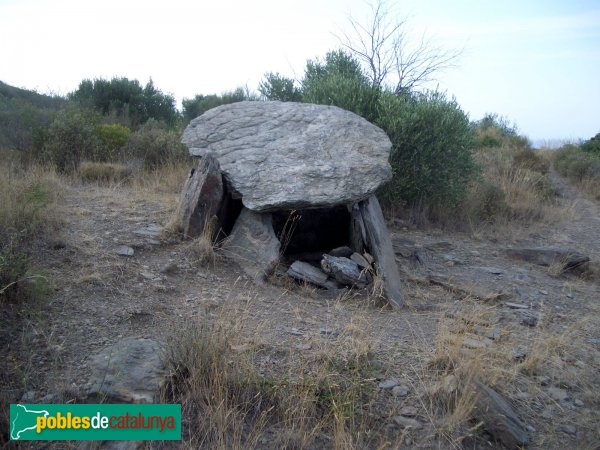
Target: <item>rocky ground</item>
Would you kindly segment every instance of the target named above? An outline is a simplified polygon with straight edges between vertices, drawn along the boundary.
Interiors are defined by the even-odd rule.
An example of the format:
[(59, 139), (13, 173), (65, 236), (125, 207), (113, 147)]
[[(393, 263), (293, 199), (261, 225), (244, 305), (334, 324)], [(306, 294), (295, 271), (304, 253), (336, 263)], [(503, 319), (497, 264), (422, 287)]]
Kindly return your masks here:
[(189, 244), (174, 237), (158, 236), (155, 231), (169, 221), (176, 195), (153, 195), (123, 187), (70, 186), (59, 208), (65, 225), (40, 253), (38, 262), (55, 287), (47, 305), (40, 308), (44, 317), (31, 317), (20, 334), (20, 345), (28, 349), (29, 383), (21, 401), (44, 402), (84, 399), (94, 384), (92, 356), (126, 337), (164, 340), (190, 318), (222, 319), (225, 310), (234, 311), (240, 331), (231, 349), (261, 349), (256, 360), (257, 370), (285, 370), (286, 366), (324, 350), (343, 337), (354, 336), (356, 346), (364, 345), (376, 365), (370, 380), (375, 390), (374, 420), (385, 430), (388, 441), (407, 448), (495, 447), (491, 436), (462, 426), (453, 427), (448, 416), (432, 398), (452, 381), (448, 359), (456, 373), (468, 374), (496, 389), (509, 401), (527, 428), (531, 441), (528, 448), (595, 448), (600, 439), (600, 321), (599, 284), (594, 275), (561, 274), (558, 265), (543, 266), (510, 257), (506, 248), (564, 246), (591, 257), (592, 266), (600, 261), (600, 211), (597, 204), (586, 199), (559, 177), (553, 176), (565, 214), (559, 221), (526, 227), (511, 226), (500, 233), (458, 233), (414, 229), (401, 221), (390, 222), (394, 246), (405, 284), (406, 309), (390, 310), (364, 291), (333, 297), (323, 290), (297, 285), (279, 274), (264, 286), (255, 286), (218, 252), (214, 263), (199, 265)]

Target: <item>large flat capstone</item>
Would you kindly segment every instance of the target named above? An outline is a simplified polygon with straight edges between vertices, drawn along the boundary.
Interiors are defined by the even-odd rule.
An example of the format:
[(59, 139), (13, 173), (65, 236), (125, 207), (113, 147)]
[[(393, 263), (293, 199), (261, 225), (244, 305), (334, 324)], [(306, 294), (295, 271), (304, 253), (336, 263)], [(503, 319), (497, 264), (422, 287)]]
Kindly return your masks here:
[(256, 211), (266, 211), (323, 207), (353, 203), (366, 199), (391, 178), (391, 168), (388, 162), (391, 143), (384, 131), (354, 113), (332, 106), (284, 102), (240, 102), (215, 108), (192, 120), (181, 138), (193, 156), (203, 156), (210, 152), (214, 152), (228, 183), (247, 208)]

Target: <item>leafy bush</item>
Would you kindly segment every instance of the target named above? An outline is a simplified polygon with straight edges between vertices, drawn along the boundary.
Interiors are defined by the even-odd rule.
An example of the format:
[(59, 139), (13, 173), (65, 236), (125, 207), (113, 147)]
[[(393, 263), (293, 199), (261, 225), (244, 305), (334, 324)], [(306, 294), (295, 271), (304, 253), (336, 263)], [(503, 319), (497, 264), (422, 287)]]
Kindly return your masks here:
[(549, 172), (550, 167), (550, 163), (539, 155), (536, 151), (528, 147), (519, 149), (513, 156), (514, 164), (519, 167), (541, 173), (545, 175)]
[(473, 124), (476, 134), (476, 147), (481, 148), (490, 148), (499, 147), (503, 145), (507, 145), (512, 147), (525, 149), (530, 147), (529, 141), (525, 136), (519, 135), (517, 126), (511, 123), (505, 118), (496, 114), (488, 113), (480, 120)]
[(494, 183), (483, 179), (480, 183), (476, 183), (471, 192), (467, 203), (468, 215), (472, 220), (491, 222), (498, 218), (506, 215), (510, 210), (509, 206), (506, 201), (506, 196), (501, 187)]
[(434, 206), (456, 207), (465, 196), (468, 183), (478, 172), (472, 157), (474, 142), (473, 130), (466, 115), (454, 100), (448, 100), (443, 93), (436, 92), (398, 96), (386, 92), (381, 98), (376, 124), (386, 131), (393, 144), (390, 160), (393, 172), (393, 179), (382, 191), (382, 199), (389, 204), (405, 202), (411, 205), (422, 203)]
[(575, 145), (567, 145), (556, 151), (554, 159), (554, 164), (558, 171), (573, 181), (580, 183), (588, 179), (595, 179), (600, 181), (600, 158), (592, 153), (585, 152)]
[(342, 50), (327, 53), (324, 63), (317, 60), (307, 62), (304, 77), (302, 81), (302, 97), (304, 102), (332, 105), (351, 111), (371, 121), (377, 120), (377, 105), (380, 94), (379, 88), (371, 85), (368, 79), (363, 73), (359, 62)]
[(145, 169), (153, 169), (170, 162), (185, 160), (188, 156), (187, 148), (181, 143), (179, 134), (173, 131), (168, 130), (165, 125), (152, 119), (142, 125), (138, 131), (133, 132), (125, 148), (125, 153), (128, 158), (141, 160)]
[(95, 127), (94, 133), (98, 139), (98, 143), (95, 154), (93, 159), (100, 162), (115, 161), (119, 155), (121, 150), (127, 143), (131, 135), (131, 130), (128, 128), (118, 124), (102, 124)]
[(487, 148), (491, 148), (498, 147), (502, 145), (502, 140), (498, 137), (494, 136), (493, 134), (485, 133), (486, 134), (477, 135), (477, 139), (476, 144), (477, 147)]
[(22, 150), (28, 150), (32, 145), (34, 136), (38, 131), (47, 127), (53, 119), (56, 112), (66, 106), (66, 100), (60, 97), (37, 94), (37, 92), (16, 88), (0, 82), (0, 148), (8, 148)]
[(257, 100), (257, 97), (253, 95), (245, 88), (239, 87), (233, 91), (224, 93), (221, 95), (211, 94), (213, 95), (197, 95), (192, 99), (183, 99), (182, 103), (183, 109), (183, 115), (184, 123), (186, 124), (210, 109), (226, 104), (236, 103), (236, 102)]
[(300, 102), (302, 99), (302, 91), (294, 85), (294, 79), (287, 78), (277, 73), (268, 72), (260, 83), (258, 90), (266, 100), (274, 101), (293, 102)]
[(593, 137), (592, 138), (581, 145), (581, 150), (590, 153), (600, 156), (600, 133), (599, 133)]
[(175, 105), (175, 98), (171, 95), (163, 93), (155, 87), (151, 78), (144, 88), (138, 80), (130, 80), (124, 77), (115, 77), (110, 80), (100, 79), (90, 80), (86, 79), (81, 82), (77, 90), (69, 94), (69, 98), (77, 102), (84, 107), (93, 108), (105, 116), (114, 114), (118, 117), (127, 117), (131, 127), (135, 128), (151, 119), (165, 122), (169, 126), (174, 126), (180, 117)]
[(97, 152), (98, 139), (95, 133), (95, 128), (97, 119), (94, 115), (75, 108), (69, 108), (57, 113), (56, 117), (49, 127), (42, 142), (41, 154), (42, 158), (54, 164), (60, 172), (69, 173), (77, 169), (82, 157), (93, 158)]
[(498, 132), (502, 137), (509, 136), (515, 136), (519, 133), (516, 125), (510, 123), (508, 119), (499, 115), (495, 113), (487, 113), (483, 118), (476, 122), (475, 121), (475, 126), (481, 130), (494, 130)]

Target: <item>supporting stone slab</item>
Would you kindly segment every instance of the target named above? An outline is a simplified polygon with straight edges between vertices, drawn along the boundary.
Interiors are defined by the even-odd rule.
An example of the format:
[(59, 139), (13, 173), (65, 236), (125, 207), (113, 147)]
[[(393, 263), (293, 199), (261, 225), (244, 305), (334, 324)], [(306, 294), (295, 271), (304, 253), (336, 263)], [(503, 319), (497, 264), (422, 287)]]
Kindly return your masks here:
[[(223, 200), (223, 182), (219, 163), (213, 154), (209, 153), (200, 160), (196, 169), (193, 169), (188, 179), (185, 184), (180, 198), (179, 211), (184, 236), (193, 238), (202, 235), (207, 224), (218, 212)], [(214, 235), (218, 230), (213, 230)]]
[(404, 302), (401, 287), (401, 281), (390, 236), (386, 226), (382, 211), (378, 201), (376, 197), (373, 195), (357, 204), (361, 215), (365, 230), (367, 246), (374, 257), (378, 275), (382, 279), (385, 292), (388, 299), (394, 308), (399, 308), (404, 306)]
[(272, 222), (272, 217), (270, 213), (259, 213), (243, 208), (237, 220), (229, 237), (225, 240), (222, 248), (225, 254), (232, 259), (258, 284), (262, 283), (274, 270), (279, 260), (281, 245), (274, 232)]

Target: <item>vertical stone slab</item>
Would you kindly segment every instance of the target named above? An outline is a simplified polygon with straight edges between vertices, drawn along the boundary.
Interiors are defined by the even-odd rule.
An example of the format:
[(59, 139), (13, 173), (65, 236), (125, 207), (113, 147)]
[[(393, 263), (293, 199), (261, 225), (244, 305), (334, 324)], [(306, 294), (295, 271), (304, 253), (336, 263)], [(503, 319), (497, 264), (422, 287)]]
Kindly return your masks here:
[(386, 226), (380, 205), (376, 197), (373, 195), (358, 204), (365, 229), (366, 237), (366, 243), (375, 260), (378, 274), (382, 279), (386, 295), (393, 307), (398, 308), (402, 307), (404, 304), (401, 288), (401, 281), (397, 266), (390, 236)]
[(273, 229), (271, 213), (259, 213), (243, 208), (237, 220), (229, 237), (225, 240), (222, 248), (225, 254), (230, 257), (258, 284), (262, 283), (274, 270), (279, 260), (281, 245)]
[(187, 237), (197, 237), (203, 234), (206, 225), (219, 210), (223, 199), (223, 184), (222, 177), (218, 160), (210, 152), (199, 161), (197, 168), (193, 170), (185, 184), (180, 199), (179, 212), (184, 235)]
[(350, 241), (349, 243), (352, 250), (357, 253), (362, 254), (364, 250), (364, 248), (366, 241), (366, 233), (364, 224), (358, 203), (352, 206), (351, 214), (350, 229), (349, 235)]

